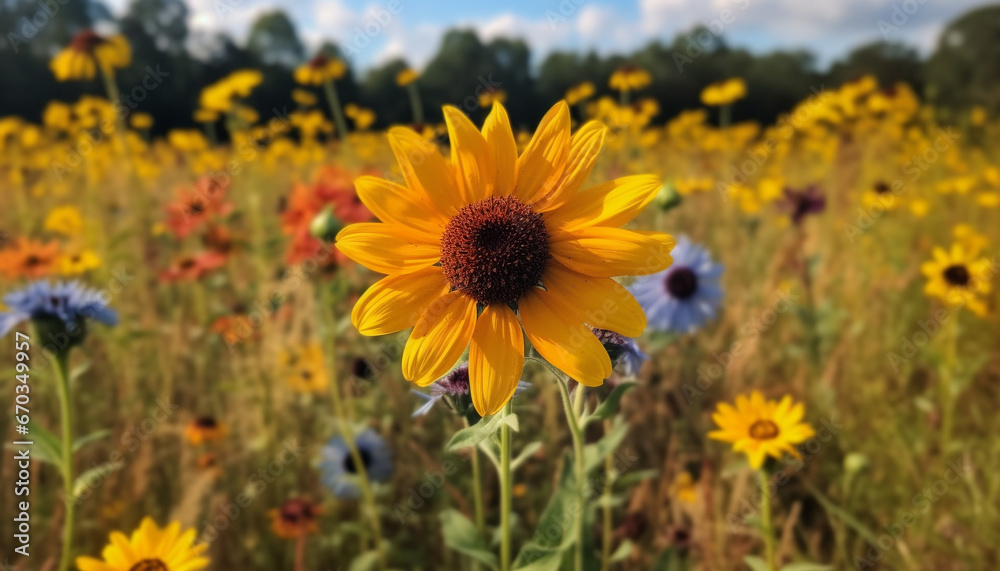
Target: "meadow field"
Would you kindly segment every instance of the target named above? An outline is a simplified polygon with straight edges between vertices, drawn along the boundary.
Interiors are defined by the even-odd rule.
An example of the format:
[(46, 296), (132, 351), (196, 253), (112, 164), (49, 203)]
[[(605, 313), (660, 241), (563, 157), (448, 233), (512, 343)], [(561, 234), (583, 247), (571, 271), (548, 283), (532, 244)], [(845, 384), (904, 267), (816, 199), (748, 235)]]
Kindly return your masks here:
[[(129, 112), (113, 75), (131, 58), (126, 40), (90, 33), (54, 56), (50, 68), (61, 80), (104, 78), (76, 101), (48, 101), (41, 120), (0, 117), (0, 318), (4, 453), (0, 502), (3, 569), (108, 571), (453, 569), (818, 571), (826, 569), (987, 570), (1000, 566), (1000, 399), (997, 302), (1000, 119), (986, 106), (939, 110), (909, 85), (866, 76), (817, 88), (771, 123), (730, 119), (751, 87), (738, 76), (700, 86), (700, 105), (669, 117), (643, 91), (651, 79), (642, 66), (619, 65), (604, 86), (580, 81), (531, 125), (507, 120), (519, 93), (488, 86), (443, 111), (444, 120), (406, 124), (381, 127), (365, 102), (337, 97), (343, 63), (320, 55), (298, 67), (286, 111), (255, 109), (244, 102), (265, 80), (255, 68), (233, 71), (200, 91), (199, 126), (151, 134), (155, 112)], [(407, 68), (396, 76), (401, 101), (419, 101), (420, 74)]]

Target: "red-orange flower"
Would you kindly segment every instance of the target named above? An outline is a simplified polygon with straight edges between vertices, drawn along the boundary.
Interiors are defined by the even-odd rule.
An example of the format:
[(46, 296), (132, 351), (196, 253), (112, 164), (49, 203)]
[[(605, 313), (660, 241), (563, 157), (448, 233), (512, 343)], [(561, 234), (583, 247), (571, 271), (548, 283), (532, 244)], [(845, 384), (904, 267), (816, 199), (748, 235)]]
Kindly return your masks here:
[(28, 278), (38, 278), (47, 275), (53, 271), (54, 265), (59, 255), (59, 245), (55, 242), (43, 243), (39, 241), (20, 238), (10, 247), (0, 250), (0, 271), (7, 279), (15, 279), (21, 276)]
[(227, 257), (219, 253), (210, 251), (194, 255), (185, 255), (176, 259), (172, 265), (159, 274), (162, 280), (171, 282), (178, 281), (198, 280), (219, 267), (225, 264)]
[(199, 227), (203, 223), (219, 217), (227, 216), (233, 210), (233, 204), (224, 200), (229, 182), (220, 182), (207, 175), (201, 178), (191, 187), (182, 187), (177, 190), (175, 201), (167, 206), (167, 217), (166, 226), (179, 238), (184, 238)]
[(318, 533), (318, 517), (322, 514), (323, 510), (321, 506), (305, 498), (294, 498), (287, 501), (278, 509), (269, 510), (269, 515), (272, 519), (272, 530), (279, 538), (288, 539), (294, 539), (307, 535)]

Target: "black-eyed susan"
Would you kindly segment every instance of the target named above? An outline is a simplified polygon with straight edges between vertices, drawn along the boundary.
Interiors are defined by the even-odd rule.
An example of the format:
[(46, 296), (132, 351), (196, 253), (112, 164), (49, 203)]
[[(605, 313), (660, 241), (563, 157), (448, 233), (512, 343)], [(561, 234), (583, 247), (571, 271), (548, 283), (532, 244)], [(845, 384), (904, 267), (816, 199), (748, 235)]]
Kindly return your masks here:
[(760, 469), (767, 455), (779, 460), (784, 452), (797, 458), (801, 456), (793, 445), (803, 442), (814, 435), (814, 431), (808, 423), (802, 422), (805, 406), (801, 403), (794, 403), (790, 396), (785, 396), (780, 402), (768, 400), (758, 391), (753, 391), (750, 396), (740, 395), (736, 398), (735, 407), (727, 403), (720, 403), (712, 417), (720, 429), (707, 434), (710, 438), (731, 443), (734, 451), (746, 454), (753, 469)]
[(144, 130), (151, 128), (154, 122), (154, 118), (149, 113), (141, 112), (137, 112), (132, 114), (131, 114), (129, 119), (131, 127), (135, 129)]
[(575, 85), (567, 90), (564, 98), (570, 106), (575, 105), (588, 99), (594, 95), (595, 91), (595, 87), (593, 83), (588, 81)]
[(50, 67), (58, 81), (89, 80), (94, 78), (98, 69), (105, 75), (115, 69), (126, 67), (131, 61), (131, 48), (124, 35), (117, 35), (106, 38), (89, 29), (85, 29), (76, 34), (68, 46), (58, 53), (50, 62)]
[(269, 515), (272, 521), (272, 530), (280, 539), (294, 539), (318, 533), (318, 520), (323, 511), (321, 506), (307, 498), (300, 497), (287, 500), (280, 508), (270, 510)]
[(195, 543), (196, 531), (192, 528), (182, 530), (180, 522), (173, 522), (164, 528), (160, 528), (151, 518), (145, 517), (138, 528), (129, 538), (117, 531), (110, 534), (110, 542), (102, 552), (102, 561), (88, 556), (76, 558), (76, 566), (81, 571), (196, 571), (208, 567), (210, 560), (203, 555), (208, 545)]
[(701, 100), (703, 104), (710, 106), (718, 106), (729, 105), (745, 97), (747, 93), (746, 83), (740, 78), (731, 78), (720, 82), (713, 83), (704, 88), (701, 93)]
[(695, 503), (697, 499), (697, 488), (694, 480), (690, 472), (683, 470), (676, 475), (670, 486), (670, 495), (683, 504), (691, 505)]
[(405, 68), (396, 74), (396, 82), (398, 86), (403, 87), (407, 86), (415, 82), (419, 78), (419, 74), (411, 68)]
[(280, 359), (280, 373), (290, 388), (298, 392), (307, 393), (320, 393), (326, 390), (328, 383), (322, 349), (319, 343), (313, 342), (298, 348), (283, 350)]
[(610, 77), (609, 82), (609, 86), (613, 89), (620, 92), (626, 92), (639, 90), (644, 88), (650, 84), (652, 79), (650, 74), (647, 70), (632, 64), (627, 64), (618, 68)]
[(218, 422), (214, 417), (208, 416), (201, 416), (190, 421), (185, 428), (184, 434), (189, 443), (196, 446), (204, 442), (213, 442), (221, 440), (226, 434), (225, 426)]
[(86, 249), (80, 249), (75, 251), (69, 252), (64, 254), (57, 259), (57, 265), (58, 273), (64, 276), (77, 276), (91, 270), (98, 268), (102, 265), (102, 260), (97, 254), (90, 250)]
[[(560, 101), (546, 115), (520, 157), (504, 106), (495, 104), (481, 132), (456, 107), (443, 108), (451, 141), (451, 162), (440, 155), (436, 147), (407, 128), (393, 128), (388, 135), (407, 186), (372, 177), (361, 177), (355, 182), (359, 198), (383, 222), (352, 224), (339, 233), (336, 246), (347, 256), (377, 272), (389, 275), (367, 290), (352, 310), (352, 321), (363, 335), (382, 335), (414, 327), (402, 355), (403, 376), (424, 387), (449, 371), (470, 344), (470, 380), (473, 403), (481, 416), (496, 414), (513, 395), (522, 371), (525, 335), (542, 356), (575, 380), (589, 386), (599, 386), (612, 372), (611, 359), (587, 324), (635, 338), (647, 325), (640, 305), (612, 276), (651, 274), (669, 267), (674, 239), (667, 234), (620, 229), (654, 199), (662, 184), (655, 175), (629, 176), (582, 190), (604, 141), (605, 126), (590, 121), (571, 137), (569, 107)], [(599, 308), (612, 302), (619, 311), (603, 313)]]
[(57, 233), (65, 236), (72, 237), (78, 236), (83, 229), (83, 218), (79, 210), (74, 206), (61, 206), (51, 210), (46, 217), (43, 226), (46, 231)]
[(313, 92), (303, 89), (296, 88), (292, 90), (292, 99), (299, 105), (303, 107), (311, 107), (317, 104), (317, 97)]
[(926, 295), (939, 299), (953, 307), (966, 307), (975, 314), (981, 317), (986, 315), (988, 311), (984, 298), (991, 290), (990, 279), (995, 271), (989, 260), (978, 256), (978, 252), (960, 243), (954, 243), (949, 250), (936, 246), (932, 252), (933, 259), (922, 264), (921, 271), (928, 280), (924, 289)]
[(301, 84), (318, 86), (330, 81), (341, 79), (346, 73), (346, 65), (343, 60), (330, 57), (324, 54), (318, 54), (307, 62), (299, 66), (294, 72), (294, 79)]
[(39, 241), (19, 238), (10, 246), (0, 250), (0, 274), (4, 275), (9, 279), (15, 279), (19, 277), (34, 278), (42, 277), (52, 273), (60, 252), (59, 244), (55, 242), (43, 243)]

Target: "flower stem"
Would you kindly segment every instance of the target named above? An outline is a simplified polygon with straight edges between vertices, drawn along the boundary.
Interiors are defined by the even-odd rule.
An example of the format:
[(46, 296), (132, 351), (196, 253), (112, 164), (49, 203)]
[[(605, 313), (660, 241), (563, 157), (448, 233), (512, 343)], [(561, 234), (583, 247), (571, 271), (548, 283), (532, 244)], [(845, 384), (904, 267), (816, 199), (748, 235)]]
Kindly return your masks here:
[[(511, 428), (505, 421), (501, 427), (501, 447), (500, 451), (501, 457), (500, 478), (501, 490), (501, 551), (500, 555), (501, 563), (501, 571), (511, 571), (511, 530), (510, 521), (512, 505), (511, 443)], [(508, 401), (503, 410), (504, 418), (512, 413), (512, 402)]]
[(947, 333), (945, 359), (940, 381), (942, 416), (941, 447), (941, 455), (947, 455), (953, 427), (954, 417), (954, 409), (953, 378), (956, 360), (958, 329), (958, 316), (957, 311), (950, 319), (947, 325)]
[(558, 379), (565, 413), (572, 437), (575, 475), (577, 490), (577, 502), (576, 511), (578, 515), (577, 519), (574, 561), (574, 570), (582, 571), (584, 564), (584, 537), (586, 500), (584, 496), (584, 488), (585, 470), (583, 452), (583, 432), (579, 422), (579, 417), (583, 404), (584, 388), (582, 384), (577, 385), (575, 395), (571, 405), (568, 384), (559, 374)]
[(765, 557), (766, 567), (768, 571), (777, 571), (775, 556), (774, 534), (772, 524), (771, 507), (770, 482), (767, 473), (762, 469), (758, 471), (762, 497), (761, 519), (765, 546)]
[(345, 148), (349, 149), (350, 147), (348, 140), (348, 130), (346, 120), (343, 111), (336, 89), (332, 80), (329, 80), (324, 83), (324, 91), (334, 119), (338, 136)]
[(72, 418), (71, 414), (68, 360), (69, 354), (67, 349), (56, 354), (56, 369), (58, 377), (58, 389), (62, 421), (62, 472), (64, 487), (65, 518), (63, 528), (63, 544), (58, 571), (65, 571), (69, 570), (72, 553), (72, 544), (75, 504), (73, 495), (72, 442)]
[[(613, 464), (613, 454), (609, 454), (605, 459), (605, 484), (602, 495), (603, 507), (602, 534), (602, 550), (601, 567), (602, 571), (606, 571), (610, 569), (612, 522), (611, 490), (615, 475)], [(611, 431), (611, 421), (604, 421), (605, 435)]]
[(407, 85), (407, 89), (412, 110), (413, 118), (415, 124), (422, 124), (424, 120), (420, 95), (415, 81)]

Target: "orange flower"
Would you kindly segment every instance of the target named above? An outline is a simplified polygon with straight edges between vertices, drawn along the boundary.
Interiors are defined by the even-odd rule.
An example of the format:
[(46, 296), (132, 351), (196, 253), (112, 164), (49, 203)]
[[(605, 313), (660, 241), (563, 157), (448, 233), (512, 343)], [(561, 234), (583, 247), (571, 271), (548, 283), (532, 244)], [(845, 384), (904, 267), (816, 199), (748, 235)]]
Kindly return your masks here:
[(248, 317), (244, 315), (228, 315), (217, 318), (210, 327), (211, 331), (221, 335), (228, 346), (231, 346), (247, 340), (259, 338), (259, 330), (255, 328)]
[(226, 256), (217, 252), (210, 251), (194, 255), (186, 255), (179, 258), (168, 268), (159, 275), (161, 279), (169, 282), (193, 280), (200, 279), (215, 269), (225, 264)]
[(233, 208), (233, 203), (225, 201), (225, 195), (228, 188), (228, 183), (221, 183), (206, 175), (200, 179), (190, 188), (182, 188), (178, 189), (175, 201), (167, 206), (167, 219), (166, 224), (176, 237), (183, 239), (203, 223), (215, 217), (223, 217), (229, 214)]
[(214, 417), (208, 416), (204, 416), (191, 420), (185, 428), (184, 436), (193, 445), (197, 445), (203, 442), (208, 442), (219, 441), (225, 436), (226, 430), (224, 426), (217, 421)]
[(281, 508), (269, 510), (269, 515), (272, 519), (272, 529), (279, 538), (288, 539), (296, 539), (302, 536), (318, 533), (318, 518), (323, 512), (322, 507), (305, 498), (294, 498), (285, 502)]
[(20, 238), (11, 247), (0, 250), (0, 271), (7, 279), (14, 279), (20, 276), (28, 278), (38, 278), (50, 274), (54, 269), (54, 265), (59, 255), (59, 245), (55, 242), (43, 243), (39, 241)]

